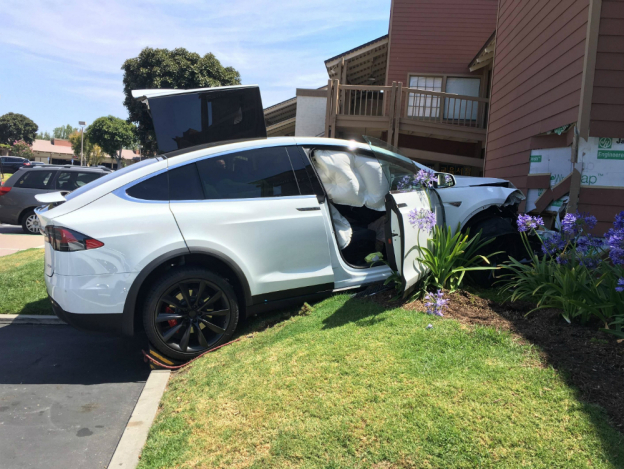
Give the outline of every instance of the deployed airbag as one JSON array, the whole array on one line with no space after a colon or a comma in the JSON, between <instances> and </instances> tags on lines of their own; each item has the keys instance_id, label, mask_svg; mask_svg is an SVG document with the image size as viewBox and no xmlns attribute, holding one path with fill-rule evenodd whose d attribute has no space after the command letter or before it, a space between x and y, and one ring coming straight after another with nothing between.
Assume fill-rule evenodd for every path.
<instances>
[{"instance_id":1,"label":"deployed airbag","mask_svg":"<svg viewBox=\"0 0 624 469\"><path fill-rule=\"evenodd\" d=\"M348 152L333 150L315 150L314 155L314 161L320 178L330 199L336 204L360 207L365 206L374 210L385 211L385 196L389 191L389 183L384 174L380 164L376 159L361 156Z\"/></svg>"},{"instance_id":2,"label":"deployed airbag","mask_svg":"<svg viewBox=\"0 0 624 469\"><path fill-rule=\"evenodd\" d=\"M348 246L351 241L352 235L353 234L351 226L347 219L341 215L339 211L329 202L330 211L336 233L337 241L338 239L339 248L342 250Z\"/></svg>"}]
</instances>

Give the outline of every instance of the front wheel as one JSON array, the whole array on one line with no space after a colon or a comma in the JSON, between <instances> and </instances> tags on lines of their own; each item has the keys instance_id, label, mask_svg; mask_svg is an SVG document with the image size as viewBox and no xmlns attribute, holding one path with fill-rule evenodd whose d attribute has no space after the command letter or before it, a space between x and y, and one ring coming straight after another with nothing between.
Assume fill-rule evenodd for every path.
<instances>
[{"instance_id":1,"label":"front wheel","mask_svg":"<svg viewBox=\"0 0 624 469\"><path fill-rule=\"evenodd\" d=\"M23 215L22 220L22 227L23 231L27 234L40 234L40 223L38 217L34 212L34 210L30 209Z\"/></svg>"},{"instance_id":2,"label":"front wheel","mask_svg":"<svg viewBox=\"0 0 624 469\"><path fill-rule=\"evenodd\" d=\"M235 331L239 317L238 302L233 288L226 279L210 271L197 267L184 267L174 269L155 282L147 296L143 313L143 320L146 333L153 346L168 357L179 360L189 360L229 340Z\"/></svg>"}]
</instances>

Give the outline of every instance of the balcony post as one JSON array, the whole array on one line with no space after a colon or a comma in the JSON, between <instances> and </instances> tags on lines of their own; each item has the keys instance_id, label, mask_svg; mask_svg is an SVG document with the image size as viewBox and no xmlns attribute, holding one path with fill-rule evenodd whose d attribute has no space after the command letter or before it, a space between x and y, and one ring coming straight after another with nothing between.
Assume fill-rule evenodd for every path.
<instances>
[{"instance_id":1,"label":"balcony post","mask_svg":"<svg viewBox=\"0 0 624 469\"><path fill-rule=\"evenodd\" d=\"M331 103L333 94L332 93L332 80L329 78L327 88L327 102L326 106L325 129L325 137L330 138L330 132L331 110L332 108Z\"/></svg>"},{"instance_id":2,"label":"balcony post","mask_svg":"<svg viewBox=\"0 0 624 469\"><path fill-rule=\"evenodd\" d=\"M389 104L388 120L389 122L388 128L387 143L391 145L393 141L394 135L393 136L394 130L394 122L396 99L397 83L393 80Z\"/></svg>"},{"instance_id":3,"label":"balcony post","mask_svg":"<svg viewBox=\"0 0 624 469\"><path fill-rule=\"evenodd\" d=\"M397 103L395 107L395 116L393 120L393 141L392 145L398 148L399 133L400 125L400 120L402 115L403 93L402 86L402 82L398 82L396 97L397 95Z\"/></svg>"}]
</instances>

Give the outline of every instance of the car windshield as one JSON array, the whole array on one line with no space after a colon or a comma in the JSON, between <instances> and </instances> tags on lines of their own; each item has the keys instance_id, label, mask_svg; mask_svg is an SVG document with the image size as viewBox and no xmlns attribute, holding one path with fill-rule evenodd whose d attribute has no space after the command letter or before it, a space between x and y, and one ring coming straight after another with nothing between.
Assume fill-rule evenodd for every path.
<instances>
[{"instance_id":1,"label":"car windshield","mask_svg":"<svg viewBox=\"0 0 624 469\"><path fill-rule=\"evenodd\" d=\"M152 164L162 159L159 157L152 157L139 162L138 162L116 171L106 174L106 175L86 184L78 189L72 192L66 196L66 200L70 200L84 193L89 190L123 175Z\"/></svg>"},{"instance_id":2,"label":"car windshield","mask_svg":"<svg viewBox=\"0 0 624 469\"><path fill-rule=\"evenodd\" d=\"M415 161L400 154L398 148L389 144L381 139L364 135L363 138L365 142L369 144L371 150L379 158L394 162L402 166L406 164L417 166L418 169L422 169L426 171L431 171L433 170Z\"/></svg>"}]
</instances>

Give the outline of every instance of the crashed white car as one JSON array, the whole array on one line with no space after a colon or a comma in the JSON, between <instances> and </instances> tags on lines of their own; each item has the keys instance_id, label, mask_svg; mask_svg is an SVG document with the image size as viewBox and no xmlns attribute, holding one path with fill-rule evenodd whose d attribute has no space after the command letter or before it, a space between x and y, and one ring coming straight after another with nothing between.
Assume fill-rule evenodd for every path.
<instances>
[{"instance_id":1,"label":"crashed white car","mask_svg":"<svg viewBox=\"0 0 624 469\"><path fill-rule=\"evenodd\" d=\"M410 247L426 243L429 233L411 227L407 214L414 209L432 209L439 224L477 228L496 236L514 232L512 222L523 195L506 181L482 178L461 178L439 173L433 188L400 188L400 182L414 177L423 167L407 158L372 144L326 138L247 138L231 143L196 144L197 133L209 134L213 125L243 126L260 117L235 94L257 92L256 88L240 87L228 96L229 89L205 90L136 93L149 103L160 148L171 149L171 142L181 147L112 173L64 197L59 193L37 196L48 205L36 210L45 234L45 281L55 312L62 319L80 328L115 331L129 335L142 327L156 349L174 359L187 360L230 339L242 317L323 294L357 288L386 279L392 272L386 265L368 265L364 259L370 253L382 251L394 269L401 274L408 289L425 273ZM174 122L176 104L185 100L202 111L199 119L188 118L177 127L166 130L155 110L166 108L166 118ZM162 99L173 99L167 107Z\"/></svg>"}]
</instances>

